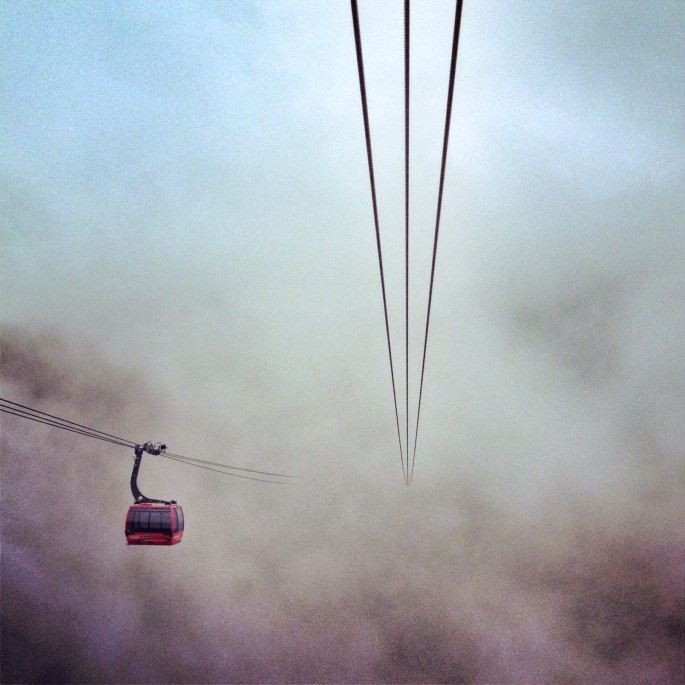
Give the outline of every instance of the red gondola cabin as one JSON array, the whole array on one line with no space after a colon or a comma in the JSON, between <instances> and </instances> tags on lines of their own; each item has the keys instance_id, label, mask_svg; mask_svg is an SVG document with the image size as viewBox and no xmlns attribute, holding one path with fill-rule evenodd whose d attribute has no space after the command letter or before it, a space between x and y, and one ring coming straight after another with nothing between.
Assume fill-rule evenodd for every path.
<instances>
[{"instance_id":1,"label":"red gondola cabin","mask_svg":"<svg viewBox=\"0 0 685 685\"><path fill-rule=\"evenodd\" d=\"M125 532L128 544L159 545L173 545L182 541L184 527L184 520L182 507L175 503L142 502L131 505L127 513L125 525Z\"/></svg>"}]
</instances>

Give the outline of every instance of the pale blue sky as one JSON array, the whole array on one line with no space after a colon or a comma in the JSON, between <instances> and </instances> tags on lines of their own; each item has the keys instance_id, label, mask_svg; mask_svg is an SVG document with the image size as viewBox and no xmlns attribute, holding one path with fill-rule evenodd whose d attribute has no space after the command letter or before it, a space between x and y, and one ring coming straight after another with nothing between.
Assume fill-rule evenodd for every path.
<instances>
[{"instance_id":1,"label":"pale blue sky","mask_svg":"<svg viewBox=\"0 0 685 685\"><path fill-rule=\"evenodd\" d=\"M8 241L3 269L3 322L54 328L97 343L111 356L168 383L194 387L189 372L196 360L233 355L277 378L285 386L352 369L360 353L387 400L387 375L372 220L349 7L346 2L164 3L14 3L2 4L2 172ZM502 0L465 4L439 258L431 365L448 358L467 303L481 313L500 306L499 288L513 297L544 298L550 283L553 292L631 270L650 273L682 252L685 68L682 44L685 9L681 2L506 2ZM412 381L416 384L435 206L453 11L451 2L435 2L414 7L412 55ZM360 9L395 354L401 360L403 275L402 16L393 2L362 2ZM437 381L426 392L450 392ZM204 382L196 387L198 402L208 390ZM227 379L217 374L217 396Z\"/></svg>"}]
</instances>

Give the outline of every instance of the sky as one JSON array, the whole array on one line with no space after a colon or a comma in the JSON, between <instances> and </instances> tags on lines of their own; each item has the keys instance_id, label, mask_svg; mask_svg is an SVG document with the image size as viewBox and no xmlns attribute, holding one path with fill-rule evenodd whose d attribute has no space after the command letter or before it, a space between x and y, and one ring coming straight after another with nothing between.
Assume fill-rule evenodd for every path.
<instances>
[{"instance_id":1,"label":"sky","mask_svg":"<svg viewBox=\"0 0 685 685\"><path fill-rule=\"evenodd\" d=\"M187 516L184 542L167 550L127 547L123 530L133 455L120 448L2 415L1 681L86 683L310 682L675 682L682 679L685 365L681 342L685 333L685 4L679 1L464 0L421 420L413 483L403 483L392 399L351 15L344 0L264 2L4 2L0 4L0 228L0 369L3 397L134 440L161 440L175 453L303 477L289 486L250 483L146 456L139 477L143 493L179 500ZM410 427L415 422L455 3L433 0L411 6ZM404 154L403 9L399 0L358 0L398 396L404 398Z\"/></svg>"}]
</instances>

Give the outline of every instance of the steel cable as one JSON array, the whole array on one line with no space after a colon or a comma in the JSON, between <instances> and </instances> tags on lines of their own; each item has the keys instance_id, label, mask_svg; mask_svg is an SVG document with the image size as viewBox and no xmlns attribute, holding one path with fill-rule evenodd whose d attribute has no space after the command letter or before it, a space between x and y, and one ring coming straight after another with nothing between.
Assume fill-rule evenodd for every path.
<instances>
[{"instance_id":1,"label":"steel cable","mask_svg":"<svg viewBox=\"0 0 685 685\"><path fill-rule=\"evenodd\" d=\"M4 398L0 398L1 401L27 411L54 419L59 421L62 423L74 426L118 440L129 443L133 446L135 443L120 437L94 429L84 425L43 412Z\"/></svg>"},{"instance_id":2,"label":"steel cable","mask_svg":"<svg viewBox=\"0 0 685 685\"><path fill-rule=\"evenodd\" d=\"M406 438L406 455L407 465L405 475L405 482L409 485L409 353L409 160L410 110L410 0L405 0L404 7L404 55L405 97L405 361L406 381L405 386Z\"/></svg>"},{"instance_id":3,"label":"steel cable","mask_svg":"<svg viewBox=\"0 0 685 685\"><path fill-rule=\"evenodd\" d=\"M39 423L88 437L131 449L139 443L122 438L49 414L0 397L0 412L26 419ZM213 471L234 477L277 484L285 484L280 481L276 481L246 476L229 472L234 470L263 475L294 479L299 477L283 474L266 472L188 457L181 455L171 454L162 452L159 456L182 462L188 465ZM215 466L222 467L224 471L213 468Z\"/></svg>"},{"instance_id":4,"label":"steel cable","mask_svg":"<svg viewBox=\"0 0 685 685\"><path fill-rule=\"evenodd\" d=\"M238 467L221 463L209 461L172 453L164 452L164 456L181 459L191 462L195 462L211 466L218 466L227 469L250 473L284 478L297 479L300 477L272 472L266 472L242 467Z\"/></svg>"},{"instance_id":5,"label":"steel cable","mask_svg":"<svg viewBox=\"0 0 685 685\"><path fill-rule=\"evenodd\" d=\"M381 284L386 333L396 420L401 463L404 477L407 478L403 454L398 409L396 388L390 336L385 283L383 265L374 175L366 92L362 49L357 0L351 0L351 5L361 97L369 173L378 256Z\"/></svg>"},{"instance_id":6,"label":"steel cable","mask_svg":"<svg viewBox=\"0 0 685 685\"><path fill-rule=\"evenodd\" d=\"M282 481L278 481L247 476L222 470L199 464L193 463L185 458L181 458L162 452L157 456L158 456L206 470L215 472L232 477L274 484L282 484L286 485L290 483ZM283 476L287 478L292 478L289 476Z\"/></svg>"},{"instance_id":7,"label":"steel cable","mask_svg":"<svg viewBox=\"0 0 685 685\"><path fill-rule=\"evenodd\" d=\"M422 362L420 386L417 411L416 427L411 471L408 477L410 483L413 477L421 406L430 318L438 241L445 173L454 85L463 0L457 0L453 37L445 125L436 219L434 238L430 281Z\"/></svg>"},{"instance_id":8,"label":"steel cable","mask_svg":"<svg viewBox=\"0 0 685 685\"><path fill-rule=\"evenodd\" d=\"M0 405L0 412L20 417L29 419L33 421L54 427L60 428L64 430L100 440L129 448L134 446L121 441L108 438L83 430L64 425L54 421L26 413L22 413L6 407L5 405Z\"/></svg>"}]
</instances>

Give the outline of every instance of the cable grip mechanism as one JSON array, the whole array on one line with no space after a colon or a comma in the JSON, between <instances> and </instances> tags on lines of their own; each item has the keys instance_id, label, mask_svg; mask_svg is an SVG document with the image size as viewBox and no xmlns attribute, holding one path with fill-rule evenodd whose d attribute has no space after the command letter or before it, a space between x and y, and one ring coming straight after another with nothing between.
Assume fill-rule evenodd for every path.
<instances>
[{"instance_id":1,"label":"cable grip mechanism","mask_svg":"<svg viewBox=\"0 0 685 685\"><path fill-rule=\"evenodd\" d=\"M166 445L160 442L154 443L149 441L142 444L136 444L134 448L135 455L130 484L133 497L135 503L151 503L170 504L175 503L175 500L166 501L164 500L149 498L142 494L138 487L137 482L138 473L140 468L143 453L146 452L152 455L159 455L166 451Z\"/></svg>"}]
</instances>

